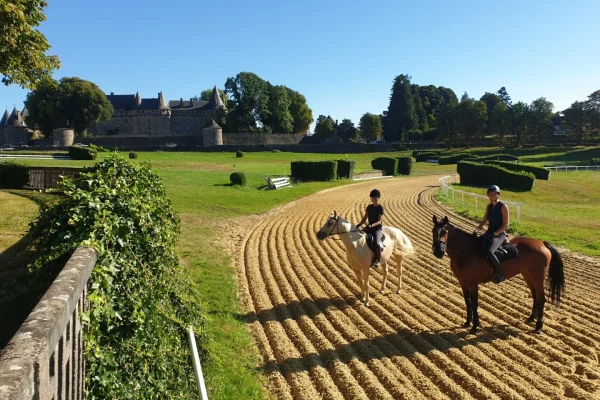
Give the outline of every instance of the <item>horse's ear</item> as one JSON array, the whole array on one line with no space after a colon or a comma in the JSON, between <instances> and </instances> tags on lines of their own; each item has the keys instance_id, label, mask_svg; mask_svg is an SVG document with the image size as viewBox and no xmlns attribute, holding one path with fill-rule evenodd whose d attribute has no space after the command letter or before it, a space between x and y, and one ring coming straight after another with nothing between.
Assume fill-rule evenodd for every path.
<instances>
[{"instance_id":1,"label":"horse's ear","mask_svg":"<svg viewBox=\"0 0 600 400\"><path fill-rule=\"evenodd\" d=\"M445 216L442 222L445 224L448 224L449 221L447 216Z\"/></svg>"},{"instance_id":2,"label":"horse's ear","mask_svg":"<svg viewBox=\"0 0 600 400\"><path fill-rule=\"evenodd\" d=\"M433 221L434 225L437 225L438 220L436 215L433 216Z\"/></svg>"},{"instance_id":3,"label":"horse's ear","mask_svg":"<svg viewBox=\"0 0 600 400\"><path fill-rule=\"evenodd\" d=\"M334 209L334 214L333 212L334 218L337 218L337 213Z\"/></svg>"}]
</instances>

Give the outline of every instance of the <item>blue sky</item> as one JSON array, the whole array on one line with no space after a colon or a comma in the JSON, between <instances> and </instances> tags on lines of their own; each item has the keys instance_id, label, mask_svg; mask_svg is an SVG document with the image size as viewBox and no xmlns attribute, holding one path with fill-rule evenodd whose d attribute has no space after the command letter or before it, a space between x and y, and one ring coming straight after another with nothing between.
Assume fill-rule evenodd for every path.
<instances>
[{"instance_id":1,"label":"blue sky","mask_svg":"<svg viewBox=\"0 0 600 400\"><path fill-rule=\"evenodd\" d=\"M600 1L507 1L497 2L469 1L311 1L208 1L176 0L172 1L110 0L98 1L50 0L46 10L47 20L40 28L53 47L49 53L59 55L62 65L54 77L75 76L95 82L106 93L133 94L138 90L142 97L154 97L162 90L167 99L189 98L214 85L222 88L227 78L243 71L253 72L272 83L285 85L305 95L316 119L319 114L330 115L335 119L351 118L356 124L364 112L380 113L387 108L392 81L399 74L411 74L413 83L450 87L460 97L464 91L476 98L505 86L514 101L530 102L539 97L545 97L555 104L555 110L563 110L576 100L585 100L590 93L600 88ZM27 91L13 85L8 87L0 86L0 107L22 107Z\"/></svg>"}]
</instances>

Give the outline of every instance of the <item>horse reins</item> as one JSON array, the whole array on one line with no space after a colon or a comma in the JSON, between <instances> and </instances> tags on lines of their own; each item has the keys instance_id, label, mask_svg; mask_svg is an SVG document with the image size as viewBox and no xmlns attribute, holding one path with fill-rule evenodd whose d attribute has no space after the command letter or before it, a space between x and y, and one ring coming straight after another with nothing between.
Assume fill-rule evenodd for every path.
<instances>
[{"instance_id":1,"label":"horse reins","mask_svg":"<svg viewBox=\"0 0 600 400\"><path fill-rule=\"evenodd\" d=\"M440 239L436 242L440 242L445 244L446 246L446 252L450 253L450 252L454 253L458 253L463 251L470 247L474 240L471 238L467 246L459 250L451 250L448 248L447 241L445 242ZM442 228L445 229L446 233L448 233L448 230L446 229L446 225ZM450 226L451 228L455 228L451 225Z\"/></svg>"}]
</instances>

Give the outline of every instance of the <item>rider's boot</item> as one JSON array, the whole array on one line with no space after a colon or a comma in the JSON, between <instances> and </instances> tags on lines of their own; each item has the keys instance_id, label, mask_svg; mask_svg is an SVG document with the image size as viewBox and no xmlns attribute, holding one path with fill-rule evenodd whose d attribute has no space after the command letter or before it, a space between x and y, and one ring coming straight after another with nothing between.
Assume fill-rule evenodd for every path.
<instances>
[{"instance_id":1,"label":"rider's boot","mask_svg":"<svg viewBox=\"0 0 600 400\"><path fill-rule=\"evenodd\" d=\"M375 259L373 265L374 269L375 267L376 269L380 267L381 249L379 245L378 244L375 248Z\"/></svg>"},{"instance_id":2,"label":"rider's boot","mask_svg":"<svg viewBox=\"0 0 600 400\"><path fill-rule=\"evenodd\" d=\"M493 266L494 272L492 279L494 283L499 283L505 280L505 278L503 274L500 262L497 257L493 254L492 255L488 255L488 258Z\"/></svg>"}]
</instances>

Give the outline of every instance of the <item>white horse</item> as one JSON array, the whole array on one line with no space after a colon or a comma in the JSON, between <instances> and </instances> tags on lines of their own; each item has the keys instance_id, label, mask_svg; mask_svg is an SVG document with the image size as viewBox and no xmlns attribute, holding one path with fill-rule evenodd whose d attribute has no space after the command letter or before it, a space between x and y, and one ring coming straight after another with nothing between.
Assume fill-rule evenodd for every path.
<instances>
[{"instance_id":1,"label":"white horse","mask_svg":"<svg viewBox=\"0 0 600 400\"><path fill-rule=\"evenodd\" d=\"M327 220L325 224L317 233L317 239L322 240L333 235L338 235L345 246L347 255L347 259L350 267L355 273L362 291L362 300L365 306L369 306L369 278L370 268L373 263L373 258L374 254L368 246L365 233L357 230L355 226L341 217L334 211ZM381 252L381 256L380 263L383 268L383 280L380 293L383 293L386 287L388 271L387 261L393 256L395 257L398 282L396 293L399 293L402 282L402 265L404 257L414 253L414 248L410 240L400 229L388 226L383 226L383 233L385 236L383 243L385 247Z\"/></svg>"}]
</instances>

